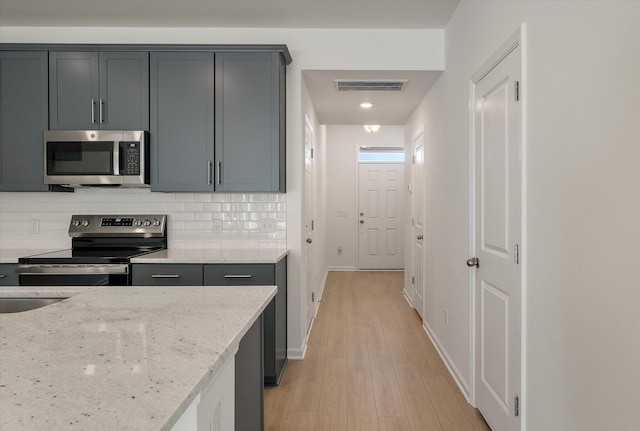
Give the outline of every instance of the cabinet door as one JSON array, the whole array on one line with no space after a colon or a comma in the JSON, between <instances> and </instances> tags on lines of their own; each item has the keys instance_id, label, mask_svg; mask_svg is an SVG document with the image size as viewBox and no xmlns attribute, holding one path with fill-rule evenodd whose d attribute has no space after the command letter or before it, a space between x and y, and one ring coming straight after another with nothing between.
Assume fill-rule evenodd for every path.
<instances>
[{"instance_id":1,"label":"cabinet door","mask_svg":"<svg viewBox=\"0 0 640 431\"><path fill-rule=\"evenodd\" d=\"M50 105L50 130L90 130L99 128L99 96L98 75L99 57L97 52L51 52L49 56L50 64L49 85Z\"/></svg>"},{"instance_id":2,"label":"cabinet door","mask_svg":"<svg viewBox=\"0 0 640 431\"><path fill-rule=\"evenodd\" d=\"M216 57L216 146L216 191L237 192L263 192L284 191L284 179L281 175L284 171L284 115L279 111L284 104L284 88L281 88L281 80L284 76L284 67L278 53L218 53Z\"/></svg>"},{"instance_id":3,"label":"cabinet door","mask_svg":"<svg viewBox=\"0 0 640 431\"><path fill-rule=\"evenodd\" d=\"M149 130L149 54L145 52L101 52L99 57L100 93L98 109L98 118L101 129L118 130Z\"/></svg>"},{"instance_id":4,"label":"cabinet door","mask_svg":"<svg viewBox=\"0 0 640 431\"><path fill-rule=\"evenodd\" d=\"M18 275L15 271L17 266L16 264L0 264L0 286L19 286L19 279Z\"/></svg>"},{"instance_id":5,"label":"cabinet door","mask_svg":"<svg viewBox=\"0 0 640 431\"><path fill-rule=\"evenodd\" d=\"M262 316L260 316L240 341L238 351L235 358L235 431L254 431L264 430L264 392L262 330Z\"/></svg>"},{"instance_id":6,"label":"cabinet door","mask_svg":"<svg viewBox=\"0 0 640 431\"><path fill-rule=\"evenodd\" d=\"M214 73L214 53L172 52L151 53L150 125L151 129L150 141L151 147L151 191L177 191L194 192L213 191L214 91L213 77Z\"/></svg>"},{"instance_id":7,"label":"cabinet door","mask_svg":"<svg viewBox=\"0 0 640 431\"><path fill-rule=\"evenodd\" d=\"M48 82L47 52L25 52L3 51L0 55L0 191L45 191L49 189L43 182L43 131L48 129Z\"/></svg>"},{"instance_id":8,"label":"cabinet door","mask_svg":"<svg viewBox=\"0 0 640 431\"><path fill-rule=\"evenodd\" d=\"M134 264L132 267L132 285L145 286L202 286L203 276L203 269L202 265L196 264Z\"/></svg>"}]
</instances>

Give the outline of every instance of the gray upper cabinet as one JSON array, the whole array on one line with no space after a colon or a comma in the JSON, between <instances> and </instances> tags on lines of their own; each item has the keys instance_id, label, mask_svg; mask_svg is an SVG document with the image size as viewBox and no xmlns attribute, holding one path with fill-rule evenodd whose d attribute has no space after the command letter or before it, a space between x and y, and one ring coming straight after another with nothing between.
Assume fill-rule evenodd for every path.
<instances>
[{"instance_id":1,"label":"gray upper cabinet","mask_svg":"<svg viewBox=\"0 0 640 431\"><path fill-rule=\"evenodd\" d=\"M285 101L285 67L280 54L271 52L261 53L245 52L241 53L216 53L215 96L216 135L215 144L216 191L233 192L285 192L285 186L285 115L284 111Z\"/></svg>"},{"instance_id":2,"label":"gray upper cabinet","mask_svg":"<svg viewBox=\"0 0 640 431\"><path fill-rule=\"evenodd\" d=\"M96 129L119 130L149 130L149 52L73 52L59 51L49 53L50 130L89 130Z\"/></svg>"},{"instance_id":3,"label":"gray upper cabinet","mask_svg":"<svg viewBox=\"0 0 640 431\"><path fill-rule=\"evenodd\" d=\"M278 52L237 52L232 53L196 52L152 52L150 59L151 161L152 165L151 184L152 191L213 192L285 192L285 100L285 66Z\"/></svg>"},{"instance_id":4,"label":"gray upper cabinet","mask_svg":"<svg viewBox=\"0 0 640 431\"><path fill-rule=\"evenodd\" d=\"M48 129L48 91L47 80L48 72L46 52L0 51L0 191L45 191L49 189L43 182L43 131Z\"/></svg>"},{"instance_id":5,"label":"gray upper cabinet","mask_svg":"<svg viewBox=\"0 0 640 431\"><path fill-rule=\"evenodd\" d=\"M150 134L151 152L151 191L179 191L200 192L213 191L214 133L214 54L210 52L160 52L151 54Z\"/></svg>"}]
</instances>

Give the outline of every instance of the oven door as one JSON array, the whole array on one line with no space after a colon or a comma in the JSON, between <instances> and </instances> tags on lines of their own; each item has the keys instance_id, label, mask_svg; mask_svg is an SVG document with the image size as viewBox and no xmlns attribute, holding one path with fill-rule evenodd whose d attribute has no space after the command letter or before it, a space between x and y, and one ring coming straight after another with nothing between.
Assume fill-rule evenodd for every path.
<instances>
[{"instance_id":1,"label":"oven door","mask_svg":"<svg viewBox=\"0 0 640 431\"><path fill-rule=\"evenodd\" d=\"M16 271L19 276L19 284L22 286L125 286L130 285L130 272L128 264L99 265L37 265L22 264L17 267Z\"/></svg>"}]
</instances>

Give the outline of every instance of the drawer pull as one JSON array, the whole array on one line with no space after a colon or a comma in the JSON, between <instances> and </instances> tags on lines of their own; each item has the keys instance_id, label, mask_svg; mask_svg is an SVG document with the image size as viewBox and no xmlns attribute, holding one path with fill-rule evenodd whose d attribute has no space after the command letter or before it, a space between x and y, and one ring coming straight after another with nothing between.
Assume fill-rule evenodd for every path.
<instances>
[{"instance_id":1,"label":"drawer pull","mask_svg":"<svg viewBox=\"0 0 640 431\"><path fill-rule=\"evenodd\" d=\"M248 278L252 278L252 275L248 274L227 274L223 276L225 277L223 278L232 279L241 278L243 279Z\"/></svg>"},{"instance_id":2,"label":"drawer pull","mask_svg":"<svg viewBox=\"0 0 640 431\"><path fill-rule=\"evenodd\" d=\"M152 274L151 278L180 278L180 275L178 274Z\"/></svg>"},{"instance_id":3,"label":"drawer pull","mask_svg":"<svg viewBox=\"0 0 640 431\"><path fill-rule=\"evenodd\" d=\"M0 279L4 278L7 276L4 274L0 274Z\"/></svg>"}]
</instances>

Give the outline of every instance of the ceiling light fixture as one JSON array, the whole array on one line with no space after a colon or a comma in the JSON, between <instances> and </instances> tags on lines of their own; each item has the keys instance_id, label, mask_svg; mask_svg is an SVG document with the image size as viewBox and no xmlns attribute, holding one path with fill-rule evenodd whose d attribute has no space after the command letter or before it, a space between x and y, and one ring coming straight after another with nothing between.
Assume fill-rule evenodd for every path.
<instances>
[{"instance_id":1,"label":"ceiling light fixture","mask_svg":"<svg viewBox=\"0 0 640 431\"><path fill-rule=\"evenodd\" d=\"M370 109L373 105L372 103L368 102L364 102L360 104L360 107L364 109Z\"/></svg>"},{"instance_id":2,"label":"ceiling light fixture","mask_svg":"<svg viewBox=\"0 0 640 431\"><path fill-rule=\"evenodd\" d=\"M374 133L378 131L379 130L381 126L379 125L364 125L364 130L370 133Z\"/></svg>"}]
</instances>

